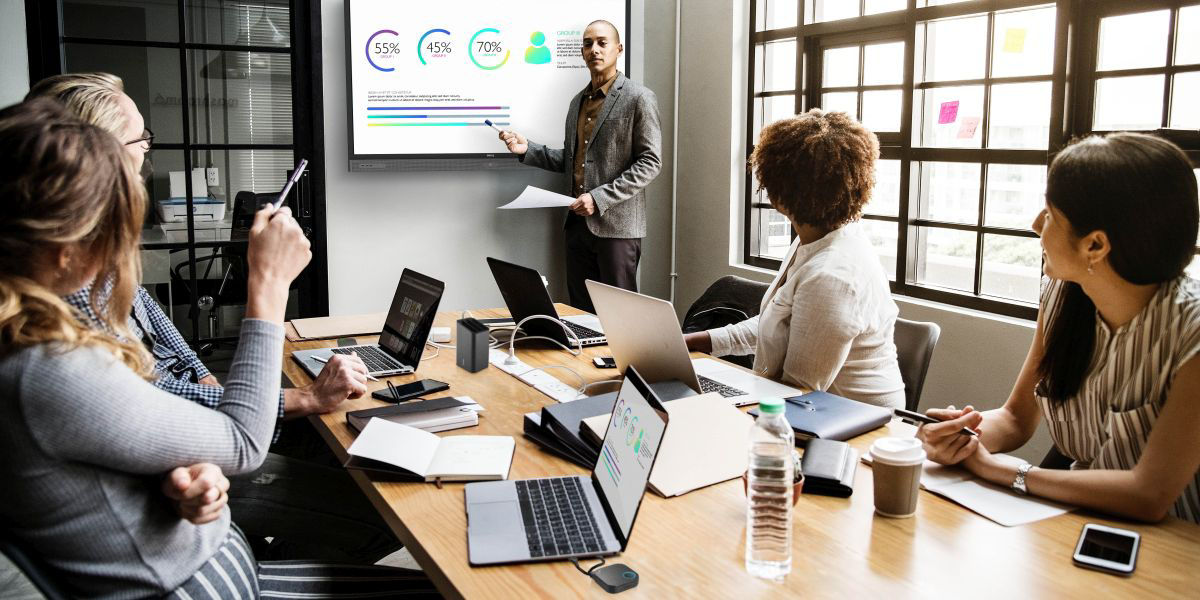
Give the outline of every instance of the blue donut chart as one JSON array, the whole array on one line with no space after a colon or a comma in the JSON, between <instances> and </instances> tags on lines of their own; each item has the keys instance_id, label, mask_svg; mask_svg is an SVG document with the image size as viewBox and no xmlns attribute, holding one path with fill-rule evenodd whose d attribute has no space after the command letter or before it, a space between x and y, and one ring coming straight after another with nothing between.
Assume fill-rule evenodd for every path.
<instances>
[{"instance_id":1,"label":"blue donut chart","mask_svg":"<svg viewBox=\"0 0 1200 600\"><path fill-rule=\"evenodd\" d=\"M420 38L417 45L417 53L421 63L425 66L427 64L422 54L422 48L424 39L429 35L433 33L441 33L446 35L450 35L450 32L444 29L436 28L424 33Z\"/></svg>"}]
</instances>

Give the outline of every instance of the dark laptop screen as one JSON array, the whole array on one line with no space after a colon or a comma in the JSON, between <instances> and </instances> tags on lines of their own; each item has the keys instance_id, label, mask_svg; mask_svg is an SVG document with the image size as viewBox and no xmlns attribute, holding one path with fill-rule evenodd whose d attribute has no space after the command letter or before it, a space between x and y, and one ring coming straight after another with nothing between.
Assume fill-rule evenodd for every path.
<instances>
[{"instance_id":1,"label":"dark laptop screen","mask_svg":"<svg viewBox=\"0 0 1200 600\"><path fill-rule=\"evenodd\" d=\"M430 331L444 287L444 283L405 268L402 275L378 343L391 352L406 366L415 367L419 360Z\"/></svg>"}]
</instances>

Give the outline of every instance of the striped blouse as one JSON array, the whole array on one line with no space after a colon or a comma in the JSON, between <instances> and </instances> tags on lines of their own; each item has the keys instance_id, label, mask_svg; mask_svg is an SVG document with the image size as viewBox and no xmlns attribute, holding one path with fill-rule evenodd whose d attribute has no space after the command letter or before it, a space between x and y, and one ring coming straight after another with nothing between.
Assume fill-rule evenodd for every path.
<instances>
[{"instance_id":1,"label":"striped blouse","mask_svg":"<svg viewBox=\"0 0 1200 600\"><path fill-rule=\"evenodd\" d=\"M1092 366L1077 395L1065 402L1056 403L1037 393L1037 400L1047 420L1050 434L1059 450L1074 460L1072 469L1133 469L1144 450L1152 428L1166 401L1177 369L1200 352L1200 281L1183 276L1162 285L1144 309L1131 321L1112 331L1097 314ZM1169 511L1172 516L1200 523L1200 472L1199 470ZM1042 297L1041 312L1050 319L1065 287L1063 281L1050 281Z\"/></svg>"}]
</instances>

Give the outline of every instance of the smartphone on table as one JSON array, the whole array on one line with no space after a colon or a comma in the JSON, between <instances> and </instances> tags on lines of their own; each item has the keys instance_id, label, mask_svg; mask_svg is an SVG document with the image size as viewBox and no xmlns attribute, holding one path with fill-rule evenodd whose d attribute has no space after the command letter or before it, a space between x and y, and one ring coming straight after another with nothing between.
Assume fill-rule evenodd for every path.
<instances>
[{"instance_id":1,"label":"smartphone on table","mask_svg":"<svg viewBox=\"0 0 1200 600\"><path fill-rule=\"evenodd\" d=\"M394 387L394 393L392 388L386 388L378 390L372 393L373 398L391 402L399 402L429 394L446 390L450 387L446 382L430 379L423 379L418 381Z\"/></svg>"},{"instance_id":2,"label":"smartphone on table","mask_svg":"<svg viewBox=\"0 0 1200 600\"><path fill-rule=\"evenodd\" d=\"M1137 532L1091 523L1084 525L1074 553L1074 561L1077 566L1127 576L1131 574L1135 568L1140 541L1140 536Z\"/></svg>"}]
</instances>

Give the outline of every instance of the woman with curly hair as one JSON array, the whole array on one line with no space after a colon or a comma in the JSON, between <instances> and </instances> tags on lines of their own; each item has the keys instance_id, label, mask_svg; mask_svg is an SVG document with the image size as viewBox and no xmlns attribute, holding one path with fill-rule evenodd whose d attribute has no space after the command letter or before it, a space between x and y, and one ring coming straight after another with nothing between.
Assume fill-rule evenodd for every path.
<instances>
[{"instance_id":1,"label":"woman with curly hair","mask_svg":"<svg viewBox=\"0 0 1200 600\"><path fill-rule=\"evenodd\" d=\"M720 356L755 354L754 370L762 375L798 387L829 392L876 405L903 408L905 400L892 332L898 311L876 253L858 221L873 191L879 146L875 135L845 113L813 111L773 123L764 129L749 162L774 208L789 218L797 235L762 302L760 315L732 325L687 335L688 348Z\"/></svg>"}]
</instances>

